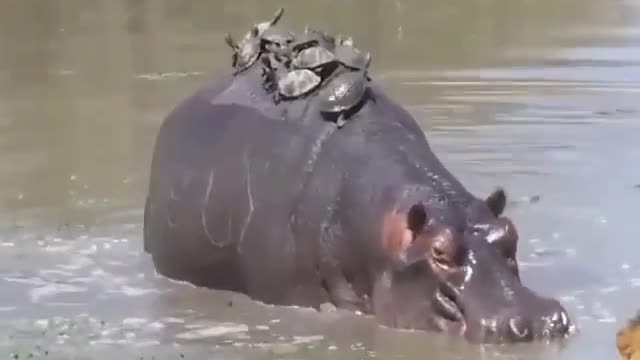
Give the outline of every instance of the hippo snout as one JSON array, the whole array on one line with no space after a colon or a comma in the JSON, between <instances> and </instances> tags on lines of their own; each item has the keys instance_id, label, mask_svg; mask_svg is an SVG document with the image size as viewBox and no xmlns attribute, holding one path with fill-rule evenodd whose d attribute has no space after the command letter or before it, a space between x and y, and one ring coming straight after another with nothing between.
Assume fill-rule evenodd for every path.
<instances>
[{"instance_id":1,"label":"hippo snout","mask_svg":"<svg viewBox=\"0 0 640 360\"><path fill-rule=\"evenodd\" d=\"M537 311L530 307L512 307L501 310L496 316L480 318L474 321L468 321L465 335L470 341L491 342L527 342L535 340L559 338L568 335L573 326L567 312L558 301L551 299L545 299Z\"/></svg>"},{"instance_id":2,"label":"hippo snout","mask_svg":"<svg viewBox=\"0 0 640 360\"><path fill-rule=\"evenodd\" d=\"M547 301L549 305L549 311L540 318L541 329L540 332L543 338L554 338L566 335L570 332L573 326L567 312L557 300L551 299Z\"/></svg>"}]
</instances>

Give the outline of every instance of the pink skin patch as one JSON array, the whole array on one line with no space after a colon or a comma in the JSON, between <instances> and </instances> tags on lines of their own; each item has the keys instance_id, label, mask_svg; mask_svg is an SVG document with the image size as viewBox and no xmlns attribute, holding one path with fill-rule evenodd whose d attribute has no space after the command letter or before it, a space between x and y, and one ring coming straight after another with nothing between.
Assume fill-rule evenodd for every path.
<instances>
[{"instance_id":1,"label":"pink skin patch","mask_svg":"<svg viewBox=\"0 0 640 360\"><path fill-rule=\"evenodd\" d=\"M399 213L395 208L384 214L383 218L382 231L382 239L383 245L388 254L395 258L401 257L405 249L411 245L413 236L411 231L408 227L406 213Z\"/></svg>"}]
</instances>

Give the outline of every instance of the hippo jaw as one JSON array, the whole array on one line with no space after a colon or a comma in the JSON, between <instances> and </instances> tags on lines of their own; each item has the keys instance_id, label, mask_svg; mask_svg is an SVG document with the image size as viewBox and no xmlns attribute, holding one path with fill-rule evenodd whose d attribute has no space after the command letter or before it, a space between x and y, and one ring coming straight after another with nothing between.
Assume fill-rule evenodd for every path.
<instances>
[{"instance_id":1,"label":"hippo jaw","mask_svg":"<svg viewBox=\"0 0 640 360\"><path fill-rule=\"evenodd\" d=\"M385 219L384 240L391 258L390 265L377 279L372 296L373 311L382 324L399 328L431 330L462 336L471 342L492 343L508 343L561 338L570 334L575 329L567 312L558 301L540 296L522 284L520 280L516 256L518 235L512 222L501 215L506 198L500 189L485 200L475 203L472 212L486 212L481 216L470 214L467 220L472 221L464 230L457 230L443 221L430 218L428 208L421 202L412 203L408 210L397 210ZM476 222L480 217L484 222Z\"/></svg>"}]
</instances>

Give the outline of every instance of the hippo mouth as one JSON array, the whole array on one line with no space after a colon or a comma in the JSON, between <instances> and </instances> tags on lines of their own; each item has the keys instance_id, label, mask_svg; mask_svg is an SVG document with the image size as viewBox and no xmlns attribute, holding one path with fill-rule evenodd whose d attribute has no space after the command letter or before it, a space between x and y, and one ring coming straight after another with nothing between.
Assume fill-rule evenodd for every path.
<instances>
[{"instance_id":1,"label":"hippo mouth","mask_svg":"<svg viewBox=\"0 0 640 360\"><path fill-rule=\"evenodd\" d=\"M544 339L550 340L563 338L574 332L575 328L563 307L555 300L544 299L526 303L529 314L516 307L508 307L500 308L497 315L485 317L473 318L468 308L466 313L456 290L444 284L438 287L433 296L432 306L433 312L433 322L437 330L450 335L461 336L472 342L492 343L517 342L525 342Z\"/></svg>"},{"instance_id":2,"label":"hippo mouth","mask_svg":"<svg viewBox=\"0 0 640 360\"><path fill-rule=\"evenodd\" d=\"M436 324L440 331L446 332L452 334L461 335L465 332L466 326L462 309L456 300L456 296L454 291L445 286L439 286L435 293L433 302L436 314L439 315L435 320Z\"/></svg>"}]
</instances>

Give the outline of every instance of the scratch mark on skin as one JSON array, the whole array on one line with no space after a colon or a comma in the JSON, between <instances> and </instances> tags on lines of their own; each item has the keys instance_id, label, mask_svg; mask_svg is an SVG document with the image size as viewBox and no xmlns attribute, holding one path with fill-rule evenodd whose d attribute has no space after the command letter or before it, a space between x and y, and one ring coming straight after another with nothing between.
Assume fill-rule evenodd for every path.
<instances>
[{"instance_id":1,"label":"scratch mark on skin","mask_svg":"<svg viewBox=\"0 0 640 360\"><path fill-rule=\"evenodd\" d=\"M172 214L170 213L167 216L166 221L167 219L167 224L169 227L170 228L175 228L177 224L176 223L172 218ZM171 209L169 209L169 213L170 211L171 213Z\"/></svg>"},{"instance_id":2,"label":"scratch mark on skin","mask_svg":"<svg viewBox=\"0 0 640 360\"><path fill-rule=\"evenodd\" d=\"M244 237L247 229L251 220L254 210L255 210L254 205L251 187L251 179L250 166L249 161L247 157L247 153L245 151L243 158L245 164L247 175L247 193L249 209L248 213L240 233L240 238L238 244L238 251L241 252L241 246L244 241Z\"/></svg>"},{"instance_id":3,"label":"scratch mark on skin","mask_svg":"<svg viewBox=\"0 0 640 360\"><path fill-rule=\"evenodd\" d=\"M229 244L231 243L232 231L232 219L233 221L232 215L233 215L231 211L230 210L228 214L227 234L227 243Z\"/></svg>"},{"instance_id":4,"label":"scratch mark on skin","mask_svg":"<svg viewBox=\"0 0 640 360\"><path fill-rule=\"evenodd\" d=\"M305 173L309 173L313 171L314 165L325 142L328 138L336 129L333 125L329 127L325 128L321 134L316 140L313 144L310 152L310 156L304 169Z\"/></svg>"},{"instance_id":5,"label":"scratch mark on skin","mask_svg":"<svg viewBox=\"0 0 640 360\"><path fill-rule=\"evenodd\" d=\"M181 199L177 196L175 188L176 186L176 184L173 184L170 188L169 196L169 200L178 200Z\"/></svg>"},{"instance_id":6,"label":"scratch mark on skin","mask_svg":"<svg viewBox=\"0 0 640 360\"><path fill-rule=\"evenodd\" d=\"M323 149L325 142L329 139L330 135L334 133L336 129L335 123L330 126L325 127L319 137L313 143L306 163L304 169L303 180L299 189L294 204L296 204L289 214L289 229L290 233L293 233L292 226L295 222L297 209L305 193L305 189L308 187L311 175L314 169L315 165L320 153Z\"/></svg>"},{"instance_id":7,"label":"scratch mark on skin","mask_svg":"<svg viewBox=\"0 0 640 360\"><path fill-rule=\"evenodd\" d=\"M205 234L210 242L215 246L221 247L224 243L215 241L215 240L209 231L208 226L206 212L207 206L209 203L213 184L215 177L215 173L212 169L209 174L207 186L201 210L201 221L203 228Z\"/></svg>"}]
</instances>

